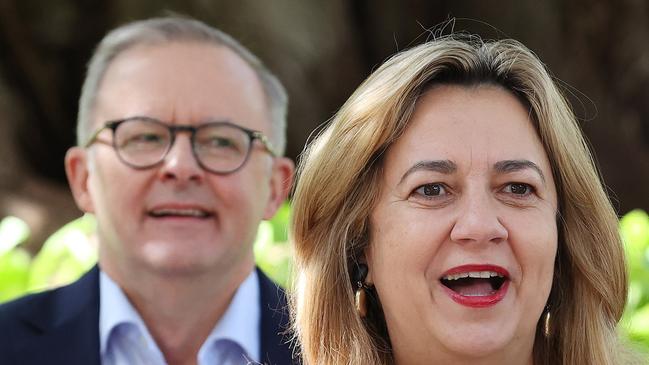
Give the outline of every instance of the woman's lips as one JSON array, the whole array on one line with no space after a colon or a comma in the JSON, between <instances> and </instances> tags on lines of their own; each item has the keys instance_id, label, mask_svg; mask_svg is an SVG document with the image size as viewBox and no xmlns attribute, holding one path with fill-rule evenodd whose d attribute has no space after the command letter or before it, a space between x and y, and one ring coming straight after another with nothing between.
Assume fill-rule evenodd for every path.
<instances>
[{"instance_id":1,"label":"woman's lips","mask_svg":"<svg viewBox=\"0 0 649 365\"><path fill-rule=\"evenodd\" d=\"M484 264L473 264L458 266L446 271L439 280L443 291L459 304L470 307L477 308L482 308L494 305L501 301L507 293L510 281L508 271L502 267L496 265Z\"/></svg>"}]
</instances>

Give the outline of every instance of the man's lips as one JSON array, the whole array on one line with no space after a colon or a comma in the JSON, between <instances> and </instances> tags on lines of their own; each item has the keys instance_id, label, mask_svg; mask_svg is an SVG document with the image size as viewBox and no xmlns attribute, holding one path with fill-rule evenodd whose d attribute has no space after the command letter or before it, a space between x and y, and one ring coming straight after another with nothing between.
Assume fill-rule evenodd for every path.
<instances>
[{"instance_id":1,"label":"man's lips","mask_svg":"<svg viewBox=\"0 0 649 365\"><path fill-rule=\"evenodd\" d=\"M214 211L204 206L192 204L166 204L162 205L157 205L147 210L147 215L154 218L208 218L214 215Z\"/></svg>"},{"instance_id":2,"label":"man's lips","mask_svg":"<svg viewBox=\"0 0 649 365\"><path fill-rule=\"evenodd\" d=\"M504 298L509 287L510 277L509 272L504 268L496 265L486 264L472 264L455 267L448 270L441 276L439 280L444 291L456 302L462 305L479 308L494 305Z\"/></svg>"}]
</instances>

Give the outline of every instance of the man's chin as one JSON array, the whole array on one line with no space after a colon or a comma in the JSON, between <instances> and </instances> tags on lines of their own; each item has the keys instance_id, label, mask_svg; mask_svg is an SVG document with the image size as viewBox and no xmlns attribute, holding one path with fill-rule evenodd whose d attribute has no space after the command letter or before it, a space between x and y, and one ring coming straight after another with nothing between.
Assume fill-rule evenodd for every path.
<instances>
[{"instance_id":1,"label":"man's chin","mask_svg":"<svg viewBox=\"0 0 649 365\"><path fill-rule=\"evenodd\" d=\"M143 246L139 261L144 265L154 272L164 275L194 275L212 271L217 267L221 266L219 261L220 254L214 251L214 246L209 252L193 247L188 247L177 244L170 244L152 244Z\"/></svg>"}]
</instances>

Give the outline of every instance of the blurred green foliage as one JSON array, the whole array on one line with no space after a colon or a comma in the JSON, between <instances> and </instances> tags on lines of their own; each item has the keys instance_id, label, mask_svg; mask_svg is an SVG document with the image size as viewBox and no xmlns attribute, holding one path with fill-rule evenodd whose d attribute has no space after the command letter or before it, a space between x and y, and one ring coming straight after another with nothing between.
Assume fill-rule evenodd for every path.
<instances>
[{"instance_id":1,"label":"blurred green foliage","mask_svg":"<svg viewBox=\"0 0 649 365\"><path fill-rule=\"evenodd\" d=\"M26 289L29 279L29 270L31 263L31 257L24 249L18 246L29 237L29 228L25 222L15 217L6 217L0 223L0 302L11 299L24 293Z\"/></svg>"},{"instance_id":2,"label":"blurred green foliage","mask_svg":"<svg viewBox=\"0 0 649 365\"><path fill-rule=\"evenodd\" d=\"M86 215L65 225L47 240L37 255L32 258L20 245L29 235L29 229L23 221L14 217L6 217L0 223L0 302L6 301L29 292L33 292L66 284L73 281L94 265L97 260L96 242L93 235L95 230L94 216ZM630 277L628 304L622 320L621 330L632 342L649 351L649 214L640 210L634 210L623 217L620 222L620 231L625 243ZM290 213L290 207L286 202L271 221L265 221L260 225L254 249L257 265L274 280L284 287L290 284L292 248L288 243L288 225Z\"/></svg>"},{"instance_id":3,"label":"blurred green foliage","mask_svg":"<svg viewBox=\"0 0 649 365\"><path fill-rule=\"evenodd\" d=\"M649 215L641 210L635 210L626 214L620 221L620 229L624 242L630 279L628 300L621 327L631 341L638 343L649 351Z\"/></svg>"},{"instance_id":4,"label":"blurred green foliage","mask_svg":"<svg viewBox=\"0 0 649 365\"><path fill-rule=\"evenodd\" d=\"M292 247L288 242L288 227L290 212L290 207L288 203L284 203L271 221L263 221L260 225L254 247L254 254L257 265L272 279L280 285L285 288L290 285L290 281L292 269Z\"/></svg>"}]
</instances>

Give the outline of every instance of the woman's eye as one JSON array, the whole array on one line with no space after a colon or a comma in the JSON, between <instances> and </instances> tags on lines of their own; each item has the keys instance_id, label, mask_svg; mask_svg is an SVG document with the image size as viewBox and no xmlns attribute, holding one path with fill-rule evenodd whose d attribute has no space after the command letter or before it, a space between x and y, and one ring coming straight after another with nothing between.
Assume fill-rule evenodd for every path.
<instances>
[{"instance_id":1,"label":"woman's eye","mask_svg":"<svg viewBox=\"0 0 649 365\"><path fill-rule=\"evenodd\" d=\"M447 193L446 189L443 184L437 183L432 183L430 184L426 184L419 187L415 190L415 193L421 196L428 197L434 197L444 195Z\"/></svg>"},{"instance_id":2,"label":"woman's eye","mask_svg":"<svg viewBox=\"0 0 649 365\"><path fill-rule=\"evenodd\" d=\"M521 183L511 183L506 185L504 189L506 193L510 193L516 195L522 196L526 196L532 193L533 192L533 188L529 184Z\"/></svg>"}]
</instances>

